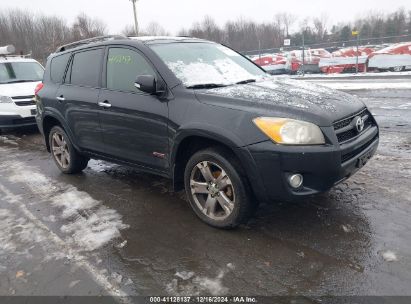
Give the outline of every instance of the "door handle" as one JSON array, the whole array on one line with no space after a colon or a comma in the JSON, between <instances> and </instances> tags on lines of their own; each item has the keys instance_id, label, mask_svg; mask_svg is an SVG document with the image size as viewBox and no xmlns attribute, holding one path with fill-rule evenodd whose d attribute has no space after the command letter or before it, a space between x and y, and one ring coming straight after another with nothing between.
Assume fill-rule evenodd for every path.
<instances>
[{"instance_id":1,"label":"door handle","mask_svg":"<svg viewBox=\"0 0 411 304\"><path fill-rule=\"evenodd\" d=\"M108 101L103 101L105 102L98 102L98 104L100 107L109 108L112 106Z\"/></svg>"},{"instance_id":2,"label":"door handle","mask_svg":"<svg viewBox=\"0 0 411 304\"><path fill-rule=\"evenodd\" d=\"M62 96L57 96L56 99L61 102L66 100L65 99L63 96Z\"/></svg>"}]
</instances>

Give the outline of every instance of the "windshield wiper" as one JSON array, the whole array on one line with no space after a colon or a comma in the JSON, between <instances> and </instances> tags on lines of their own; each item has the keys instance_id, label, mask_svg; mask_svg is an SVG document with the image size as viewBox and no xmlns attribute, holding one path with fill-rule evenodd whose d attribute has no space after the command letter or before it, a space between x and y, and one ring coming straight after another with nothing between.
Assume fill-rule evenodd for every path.
<instances>
[{"instance_id":1,"label":"windshield wiper","mask_svg":"<svg viewBox=\"0 0 411 304\"><path fill-rule=\"evenodd\" d=\"M40 80L25 79L27 80L13 80L5 82L5 83L9 84L13 83L17 83L32 82L36 82Z\"/></svg>"},{"instance_id":2,"label":"windshield wiper","mask_svg":"<svg viewBox=\"0 0 411 304\"><path fill-rule=\"evenodd\" d=\"M192 89L202 89L213 88L224 87L228 85L212 83L208 83L206 84L199 84L188 86L187 87L187 88Z\"/></svg>"},{"instance_id":3,"label":"windshield wiper","mask_svg":"<svg viewBox=\"0 0 411 304\"><path fill-rule=\"evenodd\" d=\"M237 84L246 84L256 82L256 79L248 79L246 80L241 81L235 83Z\"/></svg>"}]
</instances>

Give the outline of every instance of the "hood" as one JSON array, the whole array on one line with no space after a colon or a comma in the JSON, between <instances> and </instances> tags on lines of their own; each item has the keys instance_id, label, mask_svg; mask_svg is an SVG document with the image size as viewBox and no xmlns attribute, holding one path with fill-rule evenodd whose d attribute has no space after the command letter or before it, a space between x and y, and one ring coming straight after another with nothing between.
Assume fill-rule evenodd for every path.
<instances>
[{"instance_id":1,"label":"hood","mask_svg":"<svg viewBox=\"0 0 411 304\"><path fill-rule=\"evenodd\" d=\"M305 120L321 126L329 126L335 121L350 115L363 109L365 106L361 101L352 95L300 80L292 80L284 78L276 78L268 80L242 85L236 85L219 88L200 90L196 90L196 94L199 101L207 104L252 112L259 115L283 117Z\"/></svg>"},{"instance_id":2,"label":"hood","mask_svg":"<svg viewBox=\"0 0 411 304\"><path fill-rule=\"evenodd\" d=\"M33 96L34 94L35 88L39 82L25 82L23 83L22 83L0 84L0 95L12 97L17 96Z\"/></svg>"}]
</instances>

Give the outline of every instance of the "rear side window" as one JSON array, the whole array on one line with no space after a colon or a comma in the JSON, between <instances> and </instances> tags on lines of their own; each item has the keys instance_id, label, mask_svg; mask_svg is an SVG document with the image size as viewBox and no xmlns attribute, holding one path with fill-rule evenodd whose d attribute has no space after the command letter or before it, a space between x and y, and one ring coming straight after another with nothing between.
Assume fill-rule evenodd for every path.
<instances>
[{"instance_id":1,"label":"rear side window","mask_svg":"<svg viewBox=\"0 0 411 304\"><path fill-rule=\"evenodd\" d=\"M72 67L71 72L71 84L75 85L91 87L98 87L99 82L100 68L101 59L103 54L103 49L95 49L77 53L74 55Z\"/></svg>"},{"instance_id":2,"label":"rear side window","mask_svg":"<svg viewBox=\"0 0 411 304\"><path fill-rule=\"evenodd\" d=\"M50 70L51 68L51 74L50 74L52 82L57 83L61 83L63 82L63 78L66 70L67 65L71 55L70 53L55 57L51 60Z\"/></svg>"},{"instance_id":3,"label":"rear side window","mask_svg":"<svg viewBox=\"0 0 411 304\"><path fill-rule=\"evenodd\" d=\"M134 87L137 76L144 75L150 75L157 76L154 70L144 57L136 51L124 48L110 48L109 50L107 62L107 88L112 90L125 91L142 92Z\"/></svg>"}]
</instances>

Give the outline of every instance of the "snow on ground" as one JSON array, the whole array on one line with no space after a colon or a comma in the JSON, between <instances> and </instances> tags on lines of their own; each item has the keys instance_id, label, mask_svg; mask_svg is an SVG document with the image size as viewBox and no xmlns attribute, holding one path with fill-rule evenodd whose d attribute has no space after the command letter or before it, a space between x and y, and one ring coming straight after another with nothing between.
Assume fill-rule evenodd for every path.
<instances>
[{"instance_id":1,"label":"snow on ground","mask_svg":"<svg viewBox=\"0 0 411 304\"><path fill-rule=\"evenodd\" d=\"M307 74L303 77L304 76L291 76L291 78L297 78L297 79L306 77L313 78L335 78L356 77L390 77L407 76L411 76L411 71L405 71L401 72L379 72L355 73L343 73L325 74L321 73L315 74ZM289 75L285 75L283 76L287 76Z\"/></svg>"},{"instance_id":2,"label":"snow on ground","mask_svg":"<svg viewBox=\"0 0 411 304\"><path fill-rule=\"evenodd\" d=\"M224 276L224 271L220 271L220 272L216 278L198 277L197 277L192 281L199 286L199 288L209 293L214 296L226 294L228 292L228 288L224 287L222 284L222 280Z\"/></svg>"},{"instance_id":3,"label":"snow on ground","mask_svg":"<svg viewBox=\"0 0 411 304\"><path fill-rule=\"evenodd\" d=\"M382 255L385 261L386 260L387 262L391 262L399 260L398 259L396 255L393 251L388 250L388 251L383 252Z\"/></svg>"},{"instance_id":4,"label":"snow on ground","mask_svg":"<svg viewBox=\"0 0 411 304\"><path fill-rule=\"evenodd\" d=\"M17 141L15 141L17 140L11 137L10 138L5 136L0 136L0 142L1 142L12 145L18 145Z\"/></svg>"},{"instance_id":5,"label":"snow on ground","mask_svg":"<svg viewBox=\"0 0 411 304\"><path fill-rule=\"evenodd\" d=\"M404 110L411 109L411 102L408 102L406 103L394 106L381 106L379 107L380 109L393 110L397 109L402 110Z\"/></svg>"},{"instance_id":6,"label":"snow on ground","mask_svg":"<svg viewBox=\"0 0 411 304\"><path fill-rule=\"evenodd\" d=\"M225 267L219 270L217 276L213 278L197 275L191 271L184 271L176 272L175 276L177 277L170 282L166 287L166 291L174 295L178 295L182 296L187 295L200 295L209 294L213 296L219 296L228 294L229 289L223 285L223 279L225 276L227 274L235 268L232 263L228 263Z\"/></svg>"},{"instance_id":7,"label":"snow on ground","mask_svg":"<svg viewBox=\"0 0 411 304\"><path fill-rule=\"evenodd\" d=\"M127 297L126 293L112 284L110 279L102 270L95 267L90 263L88 256L83 255L73 248L56 234L52 231L27 208L26 201L22 196L14 194L0 183L0 194L3 200L9 204L0 209L0 256L19 256L19 259L30 259L33 257L30 251L36 247L43 250L42 258L44 262L55 260L70 261L73 265L73 267L80 268L87 272L93 279L97 283L107 292L113 296Z\"/></svg>"},{"instance_id":8,"label":"snow on ground","mask_svg":"<svg viewBox=\"0 0 411 304\"><path fill-rule=\"evenodd\" d=\"M349 233L353 231L353 229L351 225L347 224L348 225L343 225L341 226L344 232Z\"/></svg>"},{"instance_id":9,"label":"snow on ground","mask_svg":"<svg viewBox=\"0 0 411 304\"><path fill-rule=\"evenodd\" d=\"M55 223L56 221L56 217L53 215L49 215L51 216L43 217L42 219L43 221L48 222Z\"/></svg>"},{"instance_id":10,"label":"snow on ground","mask_svg":"<svg viewBox=\"0 0 411 304\"><path fill-rule=\"evenodd\" d=\"M39 243L52 252L52 245L45 241L47 238L46 232L25 218L19 216L9 209L0 209L0 255L5 256L10 254L19 255L29 255L27 249L21 249L20 244L28 241L32 243ZM0 187L0 193L5 194L1 186Z\"/></svg>"},{"instance_id":11,"label":"snow on ground","mask_svg":"<svg viewBox=\"0 0 411 304\"><path fill-rule=\"evenodd\" d=\"M195 274L194 272L182 271L180 272L176 272L175 276L176 276L183 280L188 280L194 276Z\"/></svg>"},{"instance_id":12,"label":"snow on ground","mask_svg":"<svg viewBox=\"0 0 411 304\"><path fill-rule=\"evenodd\" d=\"M88 251L92 251L103 246L113 239L121 236L120 231L129 227L122 222L121 217L115 210L105 207L99 202L90 197L87 193L79 191L73 187L62 194L53 198L53 206L62 209L62 218L70 220L68 224L62 226L61 231L71 236L68 241Z\"/></svg>"},{"instance_id":13,"label":"snow on ground","mask_svg":"<svg viewBox=\"0 0 411 304\"><path fill-rule=\"evenodd\" d=\"M120 230L128 228L122 221L121 215L114 210L104 206L101 202L94 199L87 193L61 183L55 182L33 168L29 168L21 163L17 162L6 164L2 164L7 166L10 173L8 178L10 182L14 183L18 182L28 186L32 192L46 199L51 202L51 206L55 207L58 215L63 220L68 220L67 224L61 226L60 229L66 236L66 242L76 247L79 252L84 251L93 251L105 245L112 240L121 236Z\"/></svg>"},{"instance_id":14,"label":"snow on ground","mask_svg":"<svg viewBox=\"0 0 411 304\"><path fill-rule=\"evenodd\" d=\"M228 288L222 285L222 280L226 274L226 270L221 270L215 278L211 278L202 276L194 276L194 273L190 272L190 276L184 277L182 279L181 273L176 273L177 279L173 279L166 287L166 291L174 295L187 296L210 294L213 296L219 296L224 295L228 293Z\"/></svg>"},{"instance_id":15,"label":"snow on ground","mask_svg":"<svg viewBox=\"0 0 411 304\"><path fill-rule=\"evenodd\" d=\"M75 269L80 268L88 273L94 281L100 285L108 294L115 296L126 297L126 293L120 288L117 280L108 274L106 269L101 269L93 265L92 261L97 259L99 253L94 250L106 244L115 238L120 236L120 230L128 227L121 222L121 217L116 211L106 207L100 202L94 199L87 194L65 184L53 181L35 169L15 160L11 161L3 160L0 164L0 170L9 183L15 183L32 192L31 196L23 196L14 193L4 185L0 183L0 198L5 205L0 208L0 256L18 256L21 260L33 258L31 251L35 248L42 250L41 258L43 263L50 261L58 261L71 264ZM41 219L29 209L29 205L39 205L46 203L54 214ZM51 223L56 227L57 219L68 224L60 226L62 235L53 231L43 221ZM78 283L73 281L72 288ZM8 152L1 148L0 152Z\"/></svg>"},{"instance_id":16,"label":"snow on ground","mask_svg":"<svg viewBox=\"0 0 411 304\"><path fill-rule=\"evenodd\" d=\"M365 90L388 89L411 89L411 81L407 82L362 82L358 81L354 82L355 81L347 82L323 81L319 81L315 83L334 89L341 90ZM309 81L311 80L306 80Z\"/></svg>"}]
</instances>

